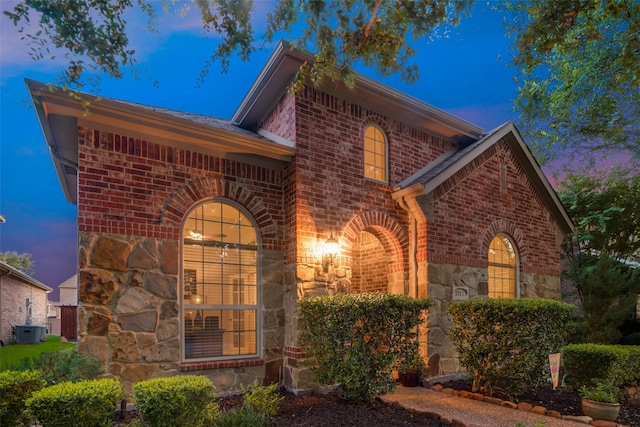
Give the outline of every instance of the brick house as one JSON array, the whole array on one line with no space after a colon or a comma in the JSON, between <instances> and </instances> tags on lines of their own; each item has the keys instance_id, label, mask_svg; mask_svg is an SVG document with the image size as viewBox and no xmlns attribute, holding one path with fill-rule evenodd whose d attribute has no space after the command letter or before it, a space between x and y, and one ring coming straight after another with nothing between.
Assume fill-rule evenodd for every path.
<instances>
[{"instance_id":1,"label":"brick house","mask_svg":"<svg viewBox=\"0 0 640 427\"><path fill-rule=\"evenodd\" d=\"M21 271L5 263L0 260L0 340L4 346L12 341L12 325L20 325L47 326L47 295L52 289Z\"/></svg>"},{"instance_id":2,"label":"brick house","mask_svg":"<svg viewBox=\"0 0 640 427\"><path fill-rule=\"evenodd\" d=\"M573 225L512 122L488 133L470 123L362 76L351 90L334 83L289 95L287 88L300 64L312 58L279 44L230 121L103 98L90 104L88 115L79 103L34 81L27 81L66 198L78 206L79 248L79 351L100 360L106 371L120 378L127 388L138 380L181 373L209 375L220 391L230 391L256 379L264 383L279 381L294 391L314 387L298 338L296 308L299 298L343 292L392 292L436 299L422 338L433 376L460 371L453 348L445 335L448 324L444 311L450 302L479 296L560 298L560 242Z\"/></svg>"}]
</instances>

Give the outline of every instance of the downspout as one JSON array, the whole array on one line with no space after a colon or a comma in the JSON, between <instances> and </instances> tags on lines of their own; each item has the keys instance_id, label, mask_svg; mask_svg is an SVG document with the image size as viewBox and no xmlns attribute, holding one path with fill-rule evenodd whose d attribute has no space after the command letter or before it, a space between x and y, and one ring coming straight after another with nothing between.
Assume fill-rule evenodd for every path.
<instances>
[{"instance_id":1,"label":"downspout","mask_svg":"<svg viewBox=\"0 0 640 427\"><path fill-rule=\"evenodd\" d=\"M402 196L398 201L400 207L408 213L409 217L409 284L409 288L411 291L413 297L418 298L418 280L417 251L417 221L406 201L405 196Z\"/></svg>"}]
</instances>

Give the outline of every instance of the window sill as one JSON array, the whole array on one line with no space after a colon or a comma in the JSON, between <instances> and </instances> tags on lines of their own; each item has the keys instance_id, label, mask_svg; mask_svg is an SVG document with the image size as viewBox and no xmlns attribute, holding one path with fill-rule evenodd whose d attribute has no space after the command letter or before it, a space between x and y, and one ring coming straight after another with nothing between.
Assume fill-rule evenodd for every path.
<instances>
[{"instance_id":1,"label":"window sill","mask_svg":"<svg viewBox=\"0 0 640 427\"><path fill-rule=\"evenodd\" d=\"M252 358L250 359L238 359L222 360L198 362L184 362L179 365L178 372L189 372L205 370L222 369L264 365L264 359L258 358Z\"/></svg>"}]
</instances>

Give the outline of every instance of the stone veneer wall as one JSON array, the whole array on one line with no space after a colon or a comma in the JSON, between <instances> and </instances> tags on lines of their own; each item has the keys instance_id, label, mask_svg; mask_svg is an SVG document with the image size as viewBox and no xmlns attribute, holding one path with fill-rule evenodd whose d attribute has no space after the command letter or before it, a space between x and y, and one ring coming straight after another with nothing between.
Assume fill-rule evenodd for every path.
<instances>
[{"instance_id":1,"label":"stone veneer wall","mask_svg":"<svg viewBox=\"0 0 640 427\"><path fill-rule=\"evenodd\" d=\"M428 296L436 302L429 312L427 333L429 365L429 375L434 377L444 375L457 373L465 370L459 365L457 354L453 345L448 336L448 330L452 325L450 318L446 313L447 307L457 300L463 300L477 298L486 298L488 294L488 277L487 268L439 263L428 263ZM538 298L544 298L560 300L560 278L556 276L520 272L520 287L521 297Z\"/></svg>"},{"instance_id":2,"label":"stone veneer wall","mask_svg":"<svg viewBox=\"0 0 640 427\"><path fill-rule=\"evenodd\" d=\"M79 280L79 348L81 353L100 361L105 372L120 379L128 395L134 383L151 378L175 375L181 372L197 373L211 378L218 392L237 390L241 384L248 384L256 380L262 383L277 382L282 361L281 350L283 344L284 322L283 297L280 291L282 278L282 253L277 251L263 251L262 300L264 359L224 364L215 369L202 369L197 366L185 370L180 364L180 326L177 287L179 260L179 244L175 241L81 232L79 258L80 267Z\"/></svg>"}]
</instances>

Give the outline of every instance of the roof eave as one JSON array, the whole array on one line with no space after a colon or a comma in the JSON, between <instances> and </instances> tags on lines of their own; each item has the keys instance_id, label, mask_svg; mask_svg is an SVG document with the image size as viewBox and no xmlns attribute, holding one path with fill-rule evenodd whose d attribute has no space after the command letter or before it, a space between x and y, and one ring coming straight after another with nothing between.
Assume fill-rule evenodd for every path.
<instances>
[{"instance_id":1,"label":"roof eave","mask_svg":"<svg viewBox=\"0 0 640 427\"><path fill-rule=\"evenodd\" d=\"M31 285L39 288L43 290L48 293L54 290L47 286L42 283L19 270L1 261L0 262L0 269L4 274L0 274L0 278L6 275L15 277Z\"/></svg>"}]
</instances>

